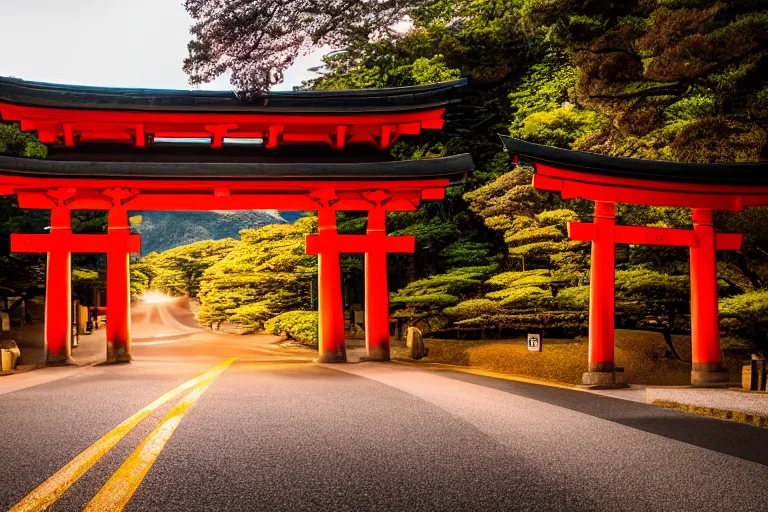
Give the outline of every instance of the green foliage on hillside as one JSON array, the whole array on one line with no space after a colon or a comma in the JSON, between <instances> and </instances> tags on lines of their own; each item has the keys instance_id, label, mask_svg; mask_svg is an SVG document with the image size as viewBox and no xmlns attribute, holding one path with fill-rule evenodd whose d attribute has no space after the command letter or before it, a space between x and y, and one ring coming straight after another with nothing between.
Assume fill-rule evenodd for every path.
<instances>
[{"instance_id":1,"label":"green foliage on hillside","mask_svg":"<svg viewBox=\"0 0 768 512\"><path fill-rule=\"evenodd\" d=\"M134 269L147 277L147 286L152 289L161 291L174 295L188 295L194 297L198 295L200 287L200 281L204 273L208 268L222 260L238 244L232 238L214 241L204 241L178 247L158 254L154 252L147 255L139 262L133 265Z\"/></svg>"},{"instance_id":2,"label":"green foliage on hillside","mask_svg":"<svg viewBox=\"0 0 768 512\"><path fill-rule=\"evenodd\" d=\"M140 217L140 221L137 225L137 231L142 235L142 254L146 255L152 252L163 252L173 248L205 240L222 240L228 238L237 238L240 231L244 229L254 229L271 224L283 221L267 212L251 210L239 211L142 211L134 212Z\"/></svg>"},{"instance_id":3,"label":"green foliage on hillside","mask_svg":"<svg viewBox=\"0 0 768 512\"><path fill-rule=\"evenodd\" d=\"M394 294L391 302L398 315L424 321L434 328L554 328L573 333L584 329L588 304L589 245L568 240L568 221L590 221L592 205L536 191L531 186L531 170L524 167L513 169L495 143L494 130L541 144L627 156L704 162L752 161L767 157L768 140L764 101L768 79L764 21L768 13L760 2L742 2L731 6L704 0L685 5L673 2L545 2L470 2L440 1L418 11L413 31L394 39L370 42L363 52L335 53L328 63L329 74L307 85L322 88L359 87L356 76L365 76L369 84L393 86L420 83L412 64L432 62L437 77L440 70L457 70L471 81L465 105L451 114L443 134L419 143L401 142L393 152L398 158L416 158L470 151L479 167L475 177L449 190L445 204L415 214L390 216L397 233L416 234L424 265L416 263L411 282ZM620 247L617 259L617 315L623 325L662 330L687 329L689 302L687 252L678 248ZM748 256L732 255L719 267L725 295L747 290L765 275L764 255L756 249L768 240L764 232L764 212L724 216L720 219L747 232ZM621 206L617 214L620 223L690 228L690 213L680 209ZM481 277L461 268L492 264L496 270ZM740 30L739 39L727 38Z\"/></svg>"},{"instance_id":4,"label":"green foliage on hillside","mask_svg":"<svg viewBox=\"0 0 768 512\"><path fill-rule=\"evenodd\" d=\"M389 233L416 235L418 255L389 257L393 314L433 330L458 330L470 335L502 334L506 330L553 330L568 334L583 333L588 319L590 246L568 238L567 225L573 221L591 222L593 204L533 190L531 168L513 165L502 151L496 133L503 133L541 144L619 156L701 162L734 162L768 160L768 9L762 0L716 1L632 0L628 1L438 0L397 3L397 14L391 2L353 2L354 9L386 25L395 16L410 15L413 28L401 34L368 25L352 31L346 16L327 18L321 34L315 25L302 27L301 36L317 43L333 36L337 50L326 57L324 74L301 87L320 89L405 86L465 77L470 81L462 104L448 110L445 129L397 142L391 154L401 160L470 152L478 166L474 175L448 189L445 201L425 204L418 211L388 214ZM200 277L201 317L206 322L237 321L254 330L279 313L309 309L309 282L315 277L314 259L303 255L303 235L313 228L304 219L292 227L269 227L249 234ZM616 263L617 322L624 327L663 331L671 352L671 332L689 329L688 253L686 249L645 246L619 246ZM761 293L768 279L768 209L754 209L741 214L717 214L716 228L745 233L744 251L720 255L718 274L727 332L757 339L762 333ZM683 209L618 205L617 222L624 224L691 228L690 212ZM198 40L220 43L217 52L249 32L268 33L272 25L244 26L236 15L225 28L199 10ZM221 71L213 54L193 51L194 77ZM249 55L226 63L239 69L283 69L272 62ZM340 232L360 232L366 223L358 214L341 218ZM278 75L250 80L243 74L235 81L247 90Z\"/></svg>"},{"instance_id":5,"label":"green foliage on hillside","mask_svg":"<svg viewBox=\"0 0 768 512\"><path fill-rule=\"evenodd\" d=\"M271 225L255 230L245 230L241 232L241 240L227 249L222 248L226 255L205 270L200 278L199 297L202 303L197 318L203 323L237 322L245 324L249 330L256 330L263 327L264 321L283 312L310 308L311 282L316 279L317 273L316 257L305 255L305 236L316 231L316 217L304 217L290 225Z\"/></svg>"}]
</instances>

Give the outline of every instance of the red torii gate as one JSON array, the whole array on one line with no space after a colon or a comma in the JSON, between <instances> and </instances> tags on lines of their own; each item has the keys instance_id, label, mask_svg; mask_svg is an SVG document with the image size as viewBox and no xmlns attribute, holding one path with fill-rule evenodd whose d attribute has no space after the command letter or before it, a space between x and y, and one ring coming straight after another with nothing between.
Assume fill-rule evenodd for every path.
<instances>
[{"instance_id":1,"label":"red torii gate","mask_svg":"<svg viewBox=\"0 0 768 512\"><path fill-rule=\"evenodd\" d=\"M690 247L691 310L692 338L696 340L692 347L693 351L692 358L696 362L692 382L702 383L700 372L716 372L718 377L726 378L720 370L719 334L716 271L716 250L740 250L742 242L742 234L715 233L712 224L712 210L693 210L693 230L654 227L622 226L615 225L615 203L596 201L595 205L594 220L592 224L573 222L568 223L569 237L575 241L592 241L591 264L589 324L589 373L585 374L584 383L597 385L604 384L603 372L613 372L614 348L615 258L615 244L624 244Z\"/></svg>"},{"instance_id":2,"label":"red torii gate","mask_svg":"<svg viewBox=\"0 0 768 512\"><path fill-rule=\"evenodd\" d=\"M51 264L48 269L48 281L58 283L46 297L58 297L47 302L49 338L59 346L68 347L69 331L61 326L70 325L69 308L62 308L70 299L55 290L70 289L69 252L107 252L107 322L109 340L116 340L108 353L111 361L130 360L130 341L127 254L139 250L139 235L129 235L127 249L121 240L128 235L127 210L193 210L286 209L318 212L318 234L307 236L307 254L318 254L319 272L319 329L321 362L342 362L346 360L339 255L344 252L366 253L366 335L370 360L389 360L389 320L386 253L391 252L414 252L414 237L389 237L385 230L386 211L415 211L421 201L441 199L450 180L446 177L405 179L380 176L375 180L304 180L300 189L294 181L238 182L216 181L216 186L195 180L128 180L124 178L62 179L0 175L11 187L7 189L0 188L0 193L15 192L21 207L51 209L57 220L50 235L13 235L13 251L49 252ZM70 210L109 210L109 235L73 235L68 223ZM369 211L369 224L366 235L341 235L336 232L336 211ZM472 168L471 158L465 155L424 161L420 167L445 170L440 173L462 173ZM67 197L67 207L57 207L60 189L42 190L42 184L69 184L64 193ZM0 157L0 172L11 160L16 165L21 159ZM46 168L70 163L41 161L36 164ZM408 162L392 162L382 166L395 169ZM112 164L99 164L98 168L110 169ZM318 163L318 170L329 167ZM67 361L68 353L59 360Z\"/></svg>"},{"instance_id":3,"label":"red torii gate","mask_svg":"<svg viewBox=\"0 0 768 512\"><path fill-rule=\"evenodd\" d=\"M594 221L590 224L569 222L569 237L575 240L592 241L589 316L589 371L583 375L585 385L608 386L620 385L614 370L615 244L642 244L690 247L692 356L691 385L706 387L728 386L728 374L721 361L716 272L716 250L740 250L742 234L716 233L713 225L712 212L716 209L739 211L748 206L768 205L768 182L761 182L768 167L764 164L687 164L608 157L547 147L501 136L506 149L517 161L520 156L532 162L535 168L533 186L538 189L559 192L564 199L577 198L595 201ZM615 203L621 203L691 208L692 212L693 230L635 226L616 226L615 221Z\"/></svg>"},{"instance_id":4,"label":"red torii gate","mask_svg":"<svg viewBox=\"0 0 768 512\"><path fill-rule=\"evenodd\" d=\"M52 151L45 161L0 157L0 195L16 194L21 208L51 209L53 218L51 235L14 236L13 249L49 253L47 303L47 329L52 359L65 362L69 356L70 252L107 251L108 356L111 361L130 360L130 342L128 252L138 251L139 238L129 235L127 210L226 210L265 209L319 211L319 234L307 240L309 252L319 254L321 361L345 361L339 252L366 252L367 338L371 359L389 359L388 306L386 252L413 252L414 241L410 237L387 238L384 219L387 211L414 211L425 200L442 199L452 177L461 177L474 168L470 155L414 161L387 161L385 150L401 137L443 128L443 113L466 83L465 79L423 86L347 91L309 91L267 94L243 100L231 92L148 90L71 86L31 82L0 77L0 118L19 123L22 130L35 133ZM70 210L109 210L108 235L72 235L69 220ZM336 211L369 211L368 234L350 237L336 234ZM167 145L193 142L201 144L193 151ZM352 146L363 147L352 155L341 150ZM302 145L301 150L284 151L288 145Z\"/></svg>"},{"instance_id":5,"label":"red torii gate","mask_svg":"<svg viewBox=\"0 0 768 512\"><path fill-rule=\"evenodd\" d=\"M126 362L131 360L130 343L130 288L129 253L140 253L141 235L130 233L127 211L120 207L110 209L108 221L108 234L73 234L71 228L71 210L63 204L72 197L73 190L52 191L60 205L51 210L50 234L44 235L11 234L11 251L47 253L45 312L45 329L46 363L51 364L69 363L71 359L72 315L71 298L71 253L107 253L107 302L109 309L106 331L107 345L107 362Z\"/></svg>"}]
</instances>

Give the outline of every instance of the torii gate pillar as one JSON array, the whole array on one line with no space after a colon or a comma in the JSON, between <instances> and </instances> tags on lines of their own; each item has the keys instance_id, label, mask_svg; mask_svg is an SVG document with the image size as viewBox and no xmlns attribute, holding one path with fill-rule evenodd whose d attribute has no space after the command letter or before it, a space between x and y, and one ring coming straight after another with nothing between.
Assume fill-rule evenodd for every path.
<instances>
[{"instance_id":1,"label":"torii gate pillar","mask_svg":"<svg viewBox=\"0 0 768 512\"><path fill-rule=\"evenodd\" d=\"M722 369L720 349L716 267L716 257L717 237L713 224L712 209L692 209L693 230L698 243L690 248L691 311L692 363L691 385L696 386L727 386L729 381L727 372Z\"/></svg>"},{"instance_id":2,"label":"torii gate pillar","mask_svg":"<svg viewBox=\"0 0 768 512\"><path fill-rule=\"evenodd\" d=\"M340 257L340 253L336 244L335 250L331 246L338 237L336 223L336 211L329 207L323 207L318 210L318 238L322 241L323 249L318 252L318 283L319 287L318 300L318 330L319 340L318 345L319 353L318 362L329 363L346 362L346 356L344 322L342 303Z\"/></svg>"},{"instance_id":3,"label":"torii gate pillar","mask_svg":"<svg viewBox=\"0 0 768 512\"><path fill-rule=\"evenodd\" d=\"M51 210L50 235L55 243L51 244L47 257L45 307L45 330L46 364L53 365L69 364L73 362L71 355L72 329L71 256L69 244L65 243L55 244L56 239L67 240L72 236L71 225L71 214L69 209L65 207L56 207Z\"/></svg>"},{"instance_id":4,"label":"torii gate pillar","mask_svg":"<svg viewBox=\"0 0 768 512\"><path fill-rule=\"evenodd\" d=\"M386 211L380 206L369 210L367 232L368 242L371 247L365 254L365 291L366 295L365 310L365 329L368 360L379 361L390 361L389 302L387 271L387 246L386 221Z\"/></svg>"},{"instance_id":5,"label":"torii gate pillar","mask_svg":"<svg viewBox=\"0 0 768 512\"><path fill-rule=\"evenodd\" d=\"M392 252L412 253L415 249L415 236L387 236L385 229L386 212L380 201L386 193L379 191L367 194L367 199L376 204L369 212L367 233L363 235L337 234L334 211L321 209L318 213L318 234L306 236L306 253L318 255L320 276L319 335L320 362L345 362L343 313L341 303L339 253L365 253L366 313L365 331L368 356L364 359L371 361L388 361L390 357L389 314L389 300L387 282L387 253Z\"/></svg>"},{"instance_id":6,"label":"torii gate pillar","mask_svg":"<svg viewBox=\"0 0 768 512\"><path fill-rule=\"evenodd\" d=\"M584 384L615 384L614 363L615 279L615 203L597 201L594 207L594 237L592 241L589 313L589 372L583 376Z\"/></svg>"},{"instance_id":7,"label":"torii gate pillar","mask_svg":"<svg viewBox=\"0 0 768 512\"><path fill-rule=\"evenodd\" d=\"M109 210L108 219L107 276L106 294L107 298L107 318L106 327L107 349L107 363L129 362L131 358L130 294L129 246L130 230L127 211L122 207L115 207Z\"/></svg>"},{"instance_id":8,"label":"torii gate pillar","mask_svg":"<svg viewBox=\"0 0 768 512\"><path fill-rule=\"evenodd\" d=\"M130 362L130 308L129 253L140 252L140 235L130 235L127 213L123 206L115 206L109 210L108 234L72 234L69 207L57 206L52 209L50 234L11 234L11 251L16 252L48 253L46 281L45 322L46 363L51 364L66 364L71 362L72 315L71 286L71 253L107 253L107 362Z\"/></svg>"}]
</instances>

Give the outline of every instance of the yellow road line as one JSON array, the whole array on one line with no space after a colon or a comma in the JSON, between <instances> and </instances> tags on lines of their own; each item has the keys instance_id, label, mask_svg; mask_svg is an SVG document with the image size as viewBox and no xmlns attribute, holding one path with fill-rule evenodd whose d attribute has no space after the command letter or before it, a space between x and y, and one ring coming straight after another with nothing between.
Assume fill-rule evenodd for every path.
<instances>
[{"instance_id":1,"label":"yellow road line","mask_svg":"<svg viewBox=\"0 0 768 512\"><path fill-rule=\"evenodd\" d=\"M109 479L85 508L84 512L115 512L122 511L128 503L152 466L179 425L185 414L214 381L226 368L225 366L198 384L175 406L168 413L161 422L142 442ZM227 365L233 363L233 359L228 361Z\"/></svg>"},{"instance_id":2,"label":"yellow road line","mask_svg":"<svg viewBox=\"0 0 768 512\"><path fill-rule=\"evenodd\" d=\"M138 424L167 402L210 378L211 375L218 375L235 360L227 360L215 366L201 375L182 384L176 388L166 393L130 417L78 455L48 479L41 484L14 506L9 512L41 511L47 509L89 469L107 453L126 435Z\"/></svg>"},{"instance_id":3,"label":"yellow road line","mask_svg":"<svg viewBox=\"0 0 768 512\"><path fill-rule=\"evenodd\" d=\"M498 379L507 380L544 386L577 391L588 391L584 388L567 384L548 381L541 379L527 377L474 368L455 368L454 370L465 373L490 377Z\"/></svg>"}]
</instances>

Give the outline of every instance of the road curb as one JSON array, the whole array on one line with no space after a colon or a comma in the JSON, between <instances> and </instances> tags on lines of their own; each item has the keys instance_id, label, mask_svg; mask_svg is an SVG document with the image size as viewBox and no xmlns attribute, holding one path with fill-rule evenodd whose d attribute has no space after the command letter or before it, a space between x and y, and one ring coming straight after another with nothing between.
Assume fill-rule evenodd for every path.
<instances>
[{"instance_id":1,"label":"road curb","mask_svg":"<svg viewBox=\"0 0 768 512\"><path fill-rule=\"evenodd\" d=\"M46 384L77 375L91 368L95 367L95 363L84 366L44 366L32 370L7 374L2 381L4 385L0 387L0 395L8 394ZM16 375L16 378L11 378Z\"/></svg>"},{"instance_id":2,"label":"road curb","mask_svg":"<svg viewBox=\"0 0 768 512\"><path fill-rule=\"evenodd\" d=\"M735 422L753 426L764 429L768 429L768 416L743 412L735 410L727 410L715 408L694 405L678 402L656 399L649 403L649 405L673 409L689 413L721 420Z\"/></svg>"},{"instance_id":3,"label":"road curb","mask_svg":"<svg viewBox=\"0 0 768 512\"><path fill-rule=\"evenodd\" d=\"M653 405L666 404L676 404L676 408L691 409L691 412L697 412L693 409L701 409L704 414L726 419L737 416L748 416L752 418L768 418L768 393L750 393L735 389L704 389L689 387L646 387L646 403Z\"/></svg>"}]
</instances>

